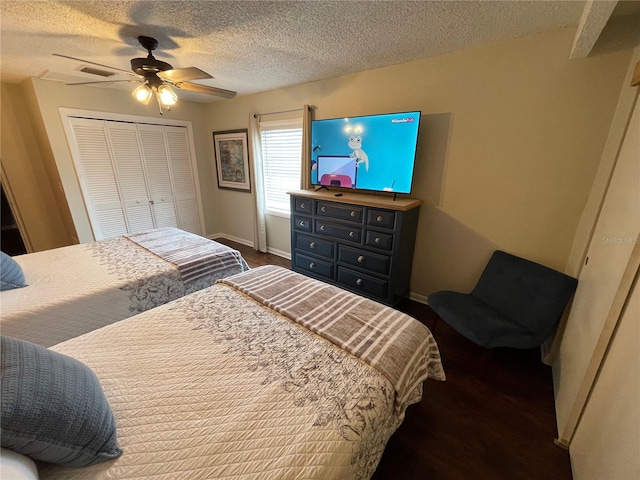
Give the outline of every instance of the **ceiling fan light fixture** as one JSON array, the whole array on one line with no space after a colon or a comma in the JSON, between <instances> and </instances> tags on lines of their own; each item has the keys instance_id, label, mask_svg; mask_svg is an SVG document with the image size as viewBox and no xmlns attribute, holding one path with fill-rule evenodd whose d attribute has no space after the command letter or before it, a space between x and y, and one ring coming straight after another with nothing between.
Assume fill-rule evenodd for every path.
<instances>
[{"instance_id":1,"label":"ceiling fan light fixture","mask_svg":"<svg viewBox=\"0 0 640 480\"><path fill-rule=\"evenodd\" d=\"M175 105L178 99L176 93L172 90L170 86L165 84L161 85L157 88L157 95L159 96L161 104L166 107L169 107Z\"/></svg>"},{"instance_id":2,"label":"ceiling fan light fixture","mask_svg":"<svg viewBox=\"0 0 640 480\"><path fill-rule=\"evenodd\" d=\"M142 84L135 88L132 93L135 99L144 104L148 104L153 94L152 90L147 84Z\"/></svg>"}]
</instances>

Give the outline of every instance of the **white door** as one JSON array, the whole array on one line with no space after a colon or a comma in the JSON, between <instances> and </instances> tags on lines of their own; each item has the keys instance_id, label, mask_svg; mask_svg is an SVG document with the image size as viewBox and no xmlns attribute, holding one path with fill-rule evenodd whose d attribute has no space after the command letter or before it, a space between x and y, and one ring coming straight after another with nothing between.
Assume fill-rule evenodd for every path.
<instances>
[{"instance_id":1,"label":"white door","mask_svg":"<svg viewBox=\"0 0 640 480\"><path fill-rule=\"evenodd\" d=\"M636 283L628 298L627 303L607 353L606 361L599 375L571 444L571 460L574 480L625 479L640 479L640 376L637 369L640 364L640 283Z\"/></svg>"},{"instance_id":2,"label":"white door","mask_svg":"<svg viewBox=\"0 0 640 480\"><path fill-rule=\"evenodd\" d=\"M141 231L154 228L149 197L138 139L137 132L135 124L120 122L104 122L112 148L113 160L124 207L129 232Z\"/></svg>"},{"instance_id":3,"label":"white door","mask_svg":"<svg viewBox=\"0 0 640 480\"><path fill-rule=\"evenodd\" d=\"M80 185L96 240L128 233L128 228L119 191L117 178L112 162L112 155L103 120L99 120L79 118L71 118L71 124L74 138L74 142L70 142L75 146L74 159L79 158L75 163Z\"/></svg>"},{"instance_id":4,"label":"white door","mask_svg":"<svg viewBox=\"0 0 640 480\"><path fill-rule=\"evenodd\" d=\"M592 363L595 354L602 355L607 346L608 338L600 339L605 323L614 306L619 304L620 297L627 294L619 291L632 257L632 253L640 235L640 108L637 102L618 158L587 254L587 260L581 272L576 292L560 347L559 368L553 367L557 373L556 406L558 429L561 441L569 441L572 437L579 414L584 404L586 394L591 384L590 376L595 376Z\"/></svg>"},{"instance_id":5,"label":"white door","mask_svg":"<svg viewBox=\"0 0 640 480\"><path fill-rule=\"evenodd\" d=\"M169 152L169 158L174 190L175 205L178 219L178 226L183 230L198 234L201 234L200 221L200 216L198 210L198 205L194 180L195 176L192 170L191 157L189 151L189 142L186 128L182 127L170 127L168 126L164 128L167 141L167 145Z\"/></svg>"},{"instance_id":6,"label":"white door","mask_svg":"<svg viewBox=\"0 0 640 480\"><path fill-rule=\"evenodd\" d=\"M152 209L156 227L177 227L178 223L175 208L172 182L163 127L158 125L138 125L138 129L148 180Z\"/></svg>"},{"instance_id":7,"label":"white door","mask_svg":"<svg viewBox=\"0 0 640 480\"><path fill-rule=\"evenodd\" d=\"M193 171L189 132L186 127L169 126L69 117L73 138L71 144L73 156L95 239L99 240L109 237L160 227L178 227L201 235L201 224L195 179L197 174Z\"/></svg>"}]
</instances>

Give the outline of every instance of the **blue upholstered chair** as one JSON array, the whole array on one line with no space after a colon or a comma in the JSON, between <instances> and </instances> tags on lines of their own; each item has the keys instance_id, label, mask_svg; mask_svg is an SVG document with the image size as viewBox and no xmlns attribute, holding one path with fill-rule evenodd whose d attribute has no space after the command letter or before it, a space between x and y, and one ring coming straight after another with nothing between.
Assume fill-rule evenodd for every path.
<instances>
[{"instance_id":1,"label":"blue upholstered chair","mask_svg":"<svg viewBox=\"0 0 640 480\"><path fill-rule=\"evenodd\" d=\"M466 294L450 291L439 291L428 296L428 303L441 319L471 341L486 348L505 347L524 349L538 347L553 333L562 314L577 286L577 280L560 272L541 265L498 250L494 252L471 294Z\"/></svg>"}]
</instances>

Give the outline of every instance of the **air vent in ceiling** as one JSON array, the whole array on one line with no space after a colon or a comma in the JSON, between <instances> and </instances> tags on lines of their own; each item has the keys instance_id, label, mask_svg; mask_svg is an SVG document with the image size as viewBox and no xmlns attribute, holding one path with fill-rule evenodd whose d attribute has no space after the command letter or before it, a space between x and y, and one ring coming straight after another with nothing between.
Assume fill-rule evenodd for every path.
<instances>
[{"instance_id":1,"label":"air vent in ceiling","mask_svg":"<svg viewBox=\"0 0 640 480\"><path fill-rule=\"evenodd\" d=\"M108 77L113 76L116 74L114 72L102 70L96 68L88 67L84 67L78 70L81 71L81 72L98 76L103 77Z\"/></svg>"}]
</instances>

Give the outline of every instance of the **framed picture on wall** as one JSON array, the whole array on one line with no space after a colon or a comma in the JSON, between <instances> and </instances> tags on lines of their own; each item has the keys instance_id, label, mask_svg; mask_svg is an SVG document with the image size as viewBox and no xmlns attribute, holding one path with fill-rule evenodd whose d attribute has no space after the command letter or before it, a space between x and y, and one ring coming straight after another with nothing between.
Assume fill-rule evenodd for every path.
<instances>
[{"instance_id":1,"label":"framed picture on wall","mask_svg":"<svg viewBox=\"0 0 640 480\"><path fill-rule=\"evenodd\" d=\"M217 174L218 188L250 192L251 191L247 134L247 129L213 132L214 151Z\"/></svg>"}]
</instances>

